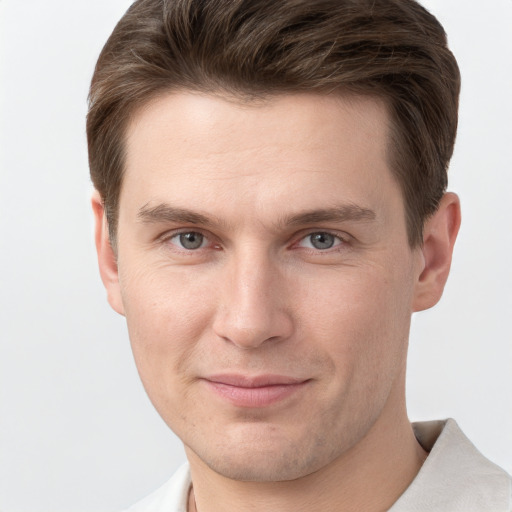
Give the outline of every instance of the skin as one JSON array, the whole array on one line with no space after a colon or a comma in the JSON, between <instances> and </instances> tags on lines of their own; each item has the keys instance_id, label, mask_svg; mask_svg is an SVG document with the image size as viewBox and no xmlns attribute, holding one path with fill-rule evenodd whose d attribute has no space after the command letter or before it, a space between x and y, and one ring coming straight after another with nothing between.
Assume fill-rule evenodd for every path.
<instances>
[{"instance_id":1,"label":"skin","mask_svg":"<svg viewBox=\"0 0 512 512\"><path fill-rule=\"evenodd\" d=\"M373 98L309 94L277 96L258 103L238 103L219 96L180 92L157 98L136 114L127 132L126 169L120 197L117 255L110 246L101 199L95 194L96 239L100 270L112 307L126 317L136 364L148 395L166 423L184 442L193 480L189 509L209 512L226 510L253 511L387 510L415 477L426 455L415 439L405 409L405 368L411 313L435 305L442 293L460 220L458 197L446 193L436 214L426 222L423 246L412 248L408 244L402 195L388 165L388 114L383 103ZM270 374L294 378L303 383L289 395L265 406L239 406L222 397L210 387L212 376L226 373L253 377ZM197 249L184 248L182 233L201 244ZM332 242L332 247L316 248L312 235L320 233L322 241Z\"/></svg>"}]
</instances>

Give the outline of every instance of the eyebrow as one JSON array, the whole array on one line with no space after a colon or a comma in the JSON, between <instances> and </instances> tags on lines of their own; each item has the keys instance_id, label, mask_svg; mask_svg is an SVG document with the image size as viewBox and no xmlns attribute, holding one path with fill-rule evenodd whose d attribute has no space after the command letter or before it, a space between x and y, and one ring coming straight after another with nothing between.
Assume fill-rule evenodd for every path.
<instances>
[{"instance_id":1,"label":"eyebrow","mask_svg":"<svg viewBox=\"0 0 512 512\"><path fill-rule=\"evenodd\" d=\"M339 223L351 221L366 222L376 220L376 215L373 210L353 204L347 204L330 208L311 210L288 216L278 222L281 225L289 225L294 226L306 224L312 224L324 222L334 222Z\"/></svg>"},{"instance_id":2,"label":"eyebrow","mask_svg":"<svg viewBox=\"0 0 512 512\"><path fill-rule=\"evenodd\" d=\"M372 221L376 219L376 215L373 210L353 204L347 204L328 208L317 209L301 212L283 217L276 222L277 227L306 225L325 222L330 222L339 223L352 221L363 222ZM137 218L144 223L164 223L164 222L193 224L207 227L218 226L224 226L227 224L218 218L209 216L189 209L174 207L171 205L163 203L150 207L148 203L139 209Z\"/></svg>"},{"instance_id":3,"label":"eyebrow","mask_svg":"<svg viewBox=\"0 0 512 512\"><path fill-rule=\"evenodd\" d=\"M145 223L160 223L165 222L197 224L207 227L215 225L224 224L220 219L213 218L195 211L187 209L174 207L168 204L163 203L152 207L147 204L140 208L136 218Z\"/></svg>"}]
</instances>

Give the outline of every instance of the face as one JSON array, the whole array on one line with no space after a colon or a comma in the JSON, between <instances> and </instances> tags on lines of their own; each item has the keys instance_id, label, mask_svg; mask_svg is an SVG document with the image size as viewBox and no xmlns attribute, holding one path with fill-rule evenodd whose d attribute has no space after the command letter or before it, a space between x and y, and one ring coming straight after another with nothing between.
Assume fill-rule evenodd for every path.
<instances>
[{"instance_id":1,"label":"face","mask_svg":"<svg viewBox=\"0 0 512 512\"><path fill-rule=\"evenodd\" d=\"M335 461L357 445L376 423L403 410L403 381L410 317L415 303L416 285L424 263L421 251L409 248L402 196L388 166L388 113L379 100L339 96L291 95L270 98L264 102L240 104L218 97L176 92L156 100L138 113L127 132L126 172L120 196L117 266L109 290L111 305L126 316L135 360L147 393L164 420L184 442L189 455L223 475L236 479L264 481L290 480L311 473Z\"/></svg>"}]
</instances>

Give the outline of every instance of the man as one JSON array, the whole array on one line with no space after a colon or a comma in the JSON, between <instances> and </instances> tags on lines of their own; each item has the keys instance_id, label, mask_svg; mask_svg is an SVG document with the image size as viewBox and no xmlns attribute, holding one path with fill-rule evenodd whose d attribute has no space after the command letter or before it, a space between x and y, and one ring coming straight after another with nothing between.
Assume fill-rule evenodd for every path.
<instances>
[{"instance_id":1,"label":"man","mask_svg":"<svg viewBox=\"0 0 512 512\"><path fill-rule=\"evenodd\" d=\"M91 174L96 190L93 200L100 271L112 307L126 317L136 363L147 393L163 419L183 441L189 463L170 482L130 510L137 511L413 511L511 511L511 481L507 474L481 456L452 421L410 425L405 406L405 368L411 313L436 305L443 291L460 222L459 198L446 190L446 173L455 138L460 81L458 69L439 22L413 0L326 1L137 0L121 20L100 55L91 87L88 133Z\"/></svg>"}]
</instances>

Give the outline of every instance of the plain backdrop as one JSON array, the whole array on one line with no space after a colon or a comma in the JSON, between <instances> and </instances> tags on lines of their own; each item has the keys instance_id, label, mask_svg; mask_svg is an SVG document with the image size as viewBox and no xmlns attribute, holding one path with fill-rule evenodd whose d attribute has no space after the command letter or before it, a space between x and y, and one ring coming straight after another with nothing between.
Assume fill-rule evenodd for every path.
<instances>
[{"instance_id":1,"label":"plain backdrop","mask_svg":"<svg viewBox=\"0 0 512 512\"><path fill-rule=\"evenodd\" d=\"M127 0L0 0L0 467L0 509L4 512L99 512L120 510L163 483L185 458L180 444L154 411L141 386L131 356L124 320L109 309L96 267L89 200L91 189L88 173L84 123L88 86L97 55L116 22L131 3ZM439 17L448 32L450 44L460 64L463 80L459 136L450 171L450 189L461 194L463 223L454 259L452 275L440 305L413 318L408 381L408 403L411 420L454 417L483 453L512 473L512 126L512 0L424 0L423 4Z\"/></svg>"}]
</instances>

